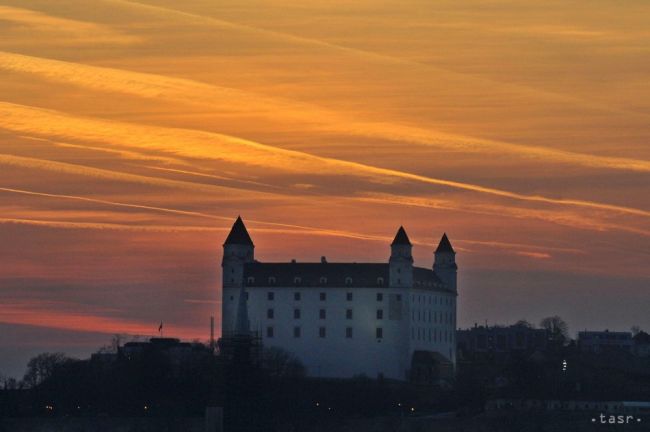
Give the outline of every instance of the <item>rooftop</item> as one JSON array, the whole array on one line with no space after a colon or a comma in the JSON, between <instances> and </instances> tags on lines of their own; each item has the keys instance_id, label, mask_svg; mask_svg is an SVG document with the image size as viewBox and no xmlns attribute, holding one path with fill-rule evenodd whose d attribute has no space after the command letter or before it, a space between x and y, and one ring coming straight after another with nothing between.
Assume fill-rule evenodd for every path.
<instances>
[{"instance_id":1,"label":"rooftop","mask_svg":"<svg viewBox=\"0 0 650 432\"><path fill-rule=\"evenodd\" d=\"M244 278L248 286L266 287L270 285L278 286L325 287L386 287L389 283L389 263L329 263L325 261L316 263L300 263L296 262L282 263L266 263L256 262L244 264ZM447 292L444 284L438 277L432 269L413 267L414 288L422 288Z\"/></svg>"}]
</instances>

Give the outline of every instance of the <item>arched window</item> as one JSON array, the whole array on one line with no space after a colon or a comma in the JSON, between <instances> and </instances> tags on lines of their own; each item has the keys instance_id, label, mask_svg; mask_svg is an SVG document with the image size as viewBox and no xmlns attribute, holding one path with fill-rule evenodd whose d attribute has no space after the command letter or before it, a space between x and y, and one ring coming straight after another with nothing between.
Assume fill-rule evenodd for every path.
<instances>
[{"instance_id":1,"label":"arched window","mask_svg":"<svg viewBox=\"0 0 650 432\"><path fill-rule=\"evenodd\" d=\"M323 276L321 277L320 278L320 284L323 285L327 284L327 278Z\"/></svg>"},{"instance_id":2,"label":"arched window","mask_svg":"<svg viewBox=\"0 0 650 432\"><path fill-rule=\"evenodd\" d=\"M345 280L345 285L347 286L351 286L353 283L353 281L351 277L346 277Z\"/></svg>"},{"instance_id":3,"label":"arched window","mask_svg":"<svg viewBox=\"0 0 650 432\"><path fill-rule=\"evenodd\" d=\"M302 280L301 281L301 277L294 277L294 284L296 285L300 285Z\"/></svg>"},{"instance_id":4,"label":"arched window","mask_svg":"<svg viewBox=\"0 0 650 432\"><path fill-rule=\"evenodd\" d=\"M249 285L253 285L255 281L255 278L251 276L250 275L247 279L247 284Z\"/></svg>"},{"instance_id":5,"label":"arched window","mask_svg":"<svg viewBox=\"0 0 650 432\"><path fill-rule=\"evenodd\" d=\"M276 283L276 278L272 276L268 278L268 284L271 285L275 285Z\"/></svg>"},{"instance_id":6,"label":"arched window","mask_svg":"<svg viewBox=\"0 0 650 432\"><path fill-rule=\"evenodd\" d=\"M383 286L384 284L384 279L382 277L378 277L377 280L377 286Z\"/></svg>"}]
</instances>

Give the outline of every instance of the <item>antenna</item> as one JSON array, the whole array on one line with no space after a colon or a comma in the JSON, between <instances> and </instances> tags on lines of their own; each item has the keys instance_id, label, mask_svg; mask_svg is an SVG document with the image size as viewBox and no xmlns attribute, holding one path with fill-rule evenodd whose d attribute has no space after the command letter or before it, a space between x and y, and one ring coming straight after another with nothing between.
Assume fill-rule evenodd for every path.
<instances>
[{"instance_id":1,"label":"antenna","mask_svg":"<svg viewBox=\"0 0 650 432\"><path fill-rule=\"evenodd\" d=\"M213 352L214 350L215 345L214 336L214 316L211 316L210 319L210 348Z\"/></svg>"}]
</instances>

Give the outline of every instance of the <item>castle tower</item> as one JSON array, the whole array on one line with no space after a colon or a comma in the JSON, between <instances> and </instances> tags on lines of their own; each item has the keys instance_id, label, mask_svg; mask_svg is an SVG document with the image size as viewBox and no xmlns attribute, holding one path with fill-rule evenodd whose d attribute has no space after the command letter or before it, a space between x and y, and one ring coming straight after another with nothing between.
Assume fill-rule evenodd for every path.
<instances>
[{"instance_id":1,"label":"castle tower","mask_svg":"<svg viewBox=\"0 0 650 432\"><path fill-rule=\"evenodd\" d=\"M411 287L413 283L413 268L412 245L404 228L401 225L391 245L391 255L389 261L389 273L390 281L389 285L392 287Z\"/></svg>"},{"instance_id":2,"label":"castle tower","mask_svg":"<svg viewBox=\"0 0 650 432\"><path fill-rule=\"evenodd\" d=\"M436 250L433 268L436 274L448 287L454 291L457 291L457 270L458 268L455 261L455 252L445 232L444 233Z\"/></svg>"},{"instance_id":3,"label":"castle tower","mask_svg":"<svg viewBox=\"0 0 650 432\"><path fill-rule=\"evenodd\" d=\"M222 333L225 334L248 327L248 318L246 314L246 297L244 279L244 264L254 262L254 245L241 217L238 216L223 246L224 251L222 262ZM237 297L238 301L228 301ZM245 318L246 323L242 322ZM243 307L244 311L240 312Z\"/></svg>"}]
</instances>

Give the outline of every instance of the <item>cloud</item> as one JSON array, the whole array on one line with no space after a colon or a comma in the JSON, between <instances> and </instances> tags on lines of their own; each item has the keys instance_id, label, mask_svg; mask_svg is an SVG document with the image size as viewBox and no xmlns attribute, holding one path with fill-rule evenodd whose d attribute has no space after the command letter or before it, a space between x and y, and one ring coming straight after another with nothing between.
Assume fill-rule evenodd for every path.
<instances>
[{"instance_id":1,"label":"cloud","mask_svg":"<svg viewBox=\"0 0 650 432\"><path fill-rule=\"evenodd\" d=\"M435 178L387 168L382 168L355 162L317 156L298 151L283 149L227 135L193 130L168 128L76 117L57 112L4 102L0 102L0 127L23 134L33 134L89 141L135 148L161 151L181 157L227 162L242 166L277 170L284 173L317 175L321 173L356 176L383 183L409 181L457 189L521 201L602 210L645 217L650 217L650 212L636 208L576 199L560 199L537 195L530 195L468 183ZM161 185L206 188L207 185L196 185L192 183L158 179L130 174L109 173L102 170L87 168L87 172L94 175ZM70 165L41 162L43 168L63 168ZM18 159L1 155L0 163ZM83 169L76 168L82 175Z\"/></svg>"},{"instance_id":2,"label":"cloud","mask_svg":"<svg viewBox=\"0 0 650 432\"><path fill-rule=\"evenodd\" d=\"M528 257L536 259L550 259L551 255L547 253L538 252L524 251L517 251L516 254L521 256Z\"/></svg>"},{"instance_id":3,"label":"cloud","mask_svg":"<svg viewBox=\"0 0 650 432\"><path fill-rule=\"evenodd\" d=\"M82 313L72 310L57 310L58 302L37 300L10 301L0 302L0 323L15 324L37 326L48 328L110 334L155 335L157 331L157 322L148 322L105 315L98 313ZM171 328L174 334L185 339L193 339L203 336L203 332L194 327L172 323L165 323L166 327ZM83 307L81 304L76 307Z\"/></svg>"},{"instance_id":4,"label":"cloud","mask_svg":"<svg viewBox=\"0 0 650 432\"><path fill-rule=\"evenodd\" d=\"M510 217L529 220L534 219L574 228L595 231L606 231L611 230L624 231L645 236L650 236L650 231L637 228L631 224L626 225L589 215L582 215L574 212L543 209L525 208L520 208L492 203L481 203L412 196L401 196L379 193L370 193L357 198L358 200L372 203L391 204L397 206L407 206L433 209L450 210L468 213Z\"/></svg>"},{"instance_id":5,"label":"cloud","mask_svg":"<svg viewBox=\"0 0 650 432\"><path fill-rule=\"evenodd\" d=\"M264 197L264 193L251 191L247 191L209 184L167 179L98 168L75 164L50 160L4 154L0 154L0 164L10 165L27 168L38 169L67 174L79 175L84 176L107 180L127 182L185 190L193 190L199 192L204 192L221 193L224 198L227 196L241 198L243 193L247 193L260 199Z\"/></svg>"},{"instance_id":6,"label":"cloud","mask_svg":"<svg viewBox=\"0 0 650 432\"><path fill-rule=\"evenodd\" d=\"M340 133L418 144L423 146L474 153L508 154L521 158L595 168L650 172L650 160L594 155L551 148L509 143L442 132L415 126L408 126L393 122L372 122L361 119L350 120L349 116L308 104L279 98L272 98L236 89L211 85L192 80L41 58L0 51L0 69L37 75L43 78L98 91L117 92L147 98L164 100L193 105L200 105L216 112L218 108L227 112L249 115L260 115L280 121L301 121L313 125L314 131L325 130Z\"/></svg>"},{"instance_id":7,"label":"cloud","mask_svg":"<svg viewBox=\"0 0 650 432\"><path fill-rule=\"evenodd\" d=\"M43 35L41 42L49 45L54 44L63 44L77 46L103 44L123 45L139 43L140 39L134 36L122 33L104 25L56 17L32 10L0 5L0 20L27 27L28 31L23 36L26 43L35 33ZM9 33L8 37L0 39L0 45L8 41L14 44L20 41L15 34ZM10 31L16 32L16 28L10 28ZM17 32L22 35L23 31Z\"/></svg>"}]
</instances>

